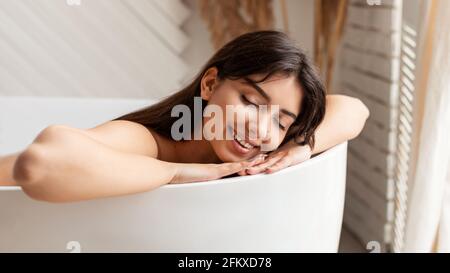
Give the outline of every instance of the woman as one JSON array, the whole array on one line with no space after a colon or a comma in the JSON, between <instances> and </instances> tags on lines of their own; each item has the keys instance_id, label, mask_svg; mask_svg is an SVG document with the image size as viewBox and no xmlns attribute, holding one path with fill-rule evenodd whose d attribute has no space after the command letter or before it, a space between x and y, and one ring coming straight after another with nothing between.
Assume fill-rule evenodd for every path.
<instances>
[{"instance_id":1,"label":"woman","mask_svg":"<svg viewBox=\"0 0 450 273\"><path fill-rule=\"evenodd\" d=\"M3 185L20 185L25 193L34 199L52 202L65 202L128 194L151 190L168 183L181 183L210 180L234 174L247 175L262 173L271 173L301 162L335 145L355 137L360 133L369 114L368 110L359 100L344 96L327 96L323 85L306 55L284 33L273 31L261 31L242 35L224 46L210 59L191 84L157 104L120 117L89 129L81 129L60 125L52 125L43 130L23 152L0 159L0 180ZM234 109L233 118L208 115L195 116L196 98L201 98L201 111L212 105L224 112L230 106ZM173 116L173 109L182 105L190 114L187 125L180 127L184 129L183 135L188 137L180 140L174 136L180 117ZM214 118L215 135L223 137L207 138L204 133L207 125ZM188 139L196 134L201 139Z\"/></svg>"}]
</instances>

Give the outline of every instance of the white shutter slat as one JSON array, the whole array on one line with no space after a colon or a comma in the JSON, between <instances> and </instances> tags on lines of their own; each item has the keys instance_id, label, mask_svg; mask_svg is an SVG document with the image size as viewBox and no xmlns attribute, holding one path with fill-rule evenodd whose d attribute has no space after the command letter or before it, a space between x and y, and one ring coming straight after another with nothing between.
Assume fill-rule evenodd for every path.
<instances>
[{"instance_id":1,"label":"white shutter slat","mask_svg":"<svg viewBox=\"0 0 450 273\"><path fill-rule=\"evenodd\" d=\"M54 86L65 86L65 92L82 94L88 89L85 82L101 82L99 81L90 81L89 78L99 77L92 68L84 62L76 48L71 47L69 43L64 40L64 31L59 32L50 29L48 26L56 22L48 19L54 18L53 14L42 10L43 5L27 5L21 1L17 1L15 6L10 4L2 5L2 9L9 14L14 14L14 23L18 25L23 31L23 35L29 39L32 43L23 45L25 51L32 51L34 56L39 59L36 64L37 68L40 72L47 71L47 74L42 77L54 81L58 79L57 75L61 73L65 74L70 80L63 79L54 83ZM52 62L56 65L54 68L43 69L43 65ZM19 33L15 32L15 40ZM73 69L78 66L80 69ZM80 79L86 79L81 82ZM62 90L56 90L62 93ZM22 78L26 78L24 74ZM58 93L53 94L58 95Z\"/></svg>"},{"instance_id":2,"label":"white shutter slat","mask_svg":"<svg viewBox=\"0 0 450 273\"><path fill-rule=\"evenodd\" d=\"M53 33L57 37L65 41L79 56L74 56L91 68L87 71L92 71L90 75L86 77L81 77L77 80L84 83L89 86L85 89L78 91L78 94L88 96L94 94L105 96L117 94L123 88L130 88L135 93L139 88L130 77L131 74L120 67L125 62L130 62L121 58L114 48L115 43L109 42L103 36L109 34L110 30L102 28L100 19L91 20L95 11L91 6L78 9L67 5L63 2L47 2L43 4L33 1L28 5L33 5L38 16ZM76 70L82 70L83 66L75 65L67 69L72 73L77 73ZM109 82L114 78L114 86ZM66 55L65 58L69 59L71 55ZM105 13L102 18L108 17ZM133 72L132 68L128 68Z\"/></svg>"},{"instance_id":3,"label":"white shutter slat","mask_svg":"<svg viewBox=\"0 0 450 273\"><path fill-rule=\"evenodd\" d=\"M179 54L188 46L189 40L187 36L174 24L151 3L159 1L137 0L133 0L135 1L121 2L125 5L130 9L150 28L157 34L157 36L168 44L172 50Z\"/></svg>"},{"instance_id":4,"label":"white shutter slat","mask_svg":"<svg viewBox=\"0 0 450 273\"><path fill-rule=\"evenodd\" d=\"M371 115L359 137L349 143L348 178L349 188L346 209L349 213L344 217L344 221L351 231L358 235L363 244L373 239L380 243L383 249L388 250L392 238L391 234L393 217L393 199L395 195L394 184L394 175L397 145L396 140L399 110L400 65L401 43L401 0L381 1L381 5L370 5L364 0L354 0L349 3L348 15L345 32L342 41L342 60L340 64L340 84L344 93L361 99L370 110Z\"/></svg>"},{"instance_id":5,"label":"white shutter slat","mask_svg":"<svg viewBox=\"0 0 450 273\"><path fill-rule=\"evenodd\" d=\"M1 17L0 30L3 34L1 38L5 41L5 45L9 47L18 54L14 55L25 61L27 65L31 67L35 76L36 84L43 84L41 85L36 85L31 82L29 88L32 90L47 88L54 89L54 84L66 82L72 85L78 85L74 80L72 76L61 70L61 67L54 58L49 58L49 53L40 45L35 43L35 41L28 36L27 33L16 24L7 13L4 13L4 9L1 9L3 13ZM55 74L51 72L55 70ZM41 78L41 80L37 80L37 78ZM32 50L29 49L31 45Z\"/></svg>"},{"instance_id":6,"label":"white shutter slat","mask_svg":"<svg viewBox=\"0 0 450 273\"><path fill-rule=\"evenodd\" d=\"M176 55L161 42L150 30L140 23L138 19L123 6L119 0L116 5L112 5L106 0L89 1L90 5L98 5L98 7L110 13L118 24L115 26L119 26L123 27L123 31L128 33L135 44L135 46L140 58L148 58L148 64L152 64L143 69L148 71L148 77L154 79L156 84L164 84L169 90L177 87L179 82L187 71L187 66L178 55Z\"/></svg>"},{"instance_id":7,"label":"white shutter slat","mask_svg":"<svg viewBox=\"0 0 450 273\"><path fill-rule=\"evenodd\" d=\"M179 0L157 0L155 1L150 1L151 4L156 6L157 7L177 25L180 25L187 20L191 14L191 11Z\"/></svg>"},{"instance_id":8,"label":"white shutter slat","mask_svg":"<svg viewBox=\"0 0 450 273\"><path fill-rule=\"evenodd\" d=\"M352 172L357 173L360 177L364 177L367 182L370 186L378 195L383 196L388 200L394 199L394 191L391 187L394 182L392 177L388 177L385 173L383 173L379 170L372 167L367 164L366 160L359 155L354 151L350 149L348 160L348 169ZM388 181L388 183L384 182Z\"/></svg>"},{"instance_id":9,"label":"white shutter slat","mask_svg":"<svg viewBox=\"0 0 450 273\"><path fill-rule=\"evenodd\" d=\"M416 93L415 89L416 82L417 52L421 42L421 35L420 31L421 20L425 19L426 5L426 1L414 0L409 0L408 4L404 3L402 27L402 45L400 71L400 92L399 119L397 141L399 143L397 153L397 162L395 178L396 182L396 205L394 228L393 250L400 253L403 249L405 228L407 214L409 181L411 178L411 160L413 156L413 141L414 133L417 129L416 106Z\"/></svg>"},{"instance_id":10,"label":"white shutter slat","mask_svg":"<svg viewBox=\"0 0 450 273\"><path fill-rule=\"evenodd\" d=\"M151 1L147 2L142 1L138 13L127 7L135 0L93 1L81 1L81 6L69 5L64 1L47 1L21 0L19 1L0 1L0 59L1 63L0 78L4 81L0 85L0 95L93 96L161 97L180 88L180 82L185 76L188 69L180 54L184 47L190 41L181 28L170 19L168 15ZM163 27L155 32L145 20L146 17L159 18L156 22ZM178 3L172 5L182 12L182 17L191 14L178 0L174 0ZM176 10L172 10L172 16L177 16Z\"/></svg>"},{"instance_id":11,"label":"white shutter slat","mask_svg":"<svg viewBox=\"0 0 450 273\"><path fill-rule=\"evenodd\" d=\"M365 204L376 214L378 219L384 219L384 221L392 221L393 219L393 199L390 200L385 197L380 195L374 190L372 188L365 178L357 173L350 170L349 174L347 178L347 185L350 192L357 193L357 196L362 200L364 200ZM376 221L382 223L383 221Z\"/></svg>"}]
</instances>

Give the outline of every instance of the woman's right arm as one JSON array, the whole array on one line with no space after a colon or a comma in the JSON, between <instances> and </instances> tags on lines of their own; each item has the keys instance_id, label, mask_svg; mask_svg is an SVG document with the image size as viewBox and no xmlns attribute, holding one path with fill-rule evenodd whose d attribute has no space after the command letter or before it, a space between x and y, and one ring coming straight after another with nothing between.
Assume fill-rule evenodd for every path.
<instances>
[{"instance_id":1,"label":"woman's right arm","mask_svg":"<svg viewBox=\"0 0 450 273\"><path fill-rule=\"evenodd\" d=\"M98 141L72 128L56 125L52 125L42 131L28 148L18 156L13 172L14 179L30 197L39 200L54 202L65 202L128 194L151 190L171 181L176 171L173 164L155 159L149 156L121 151Z\"/></svg>"},{"instance_id":2,"label":"woman's right arm","mask_svg":"<svg viewBox=\"0 0 450 273\"><path fill-rule=\"evenodd\" d=\"M14 181L12 172L14 164L19 154L20 153L18 153L14 154L4 155L0 156L0 186L17 186L16 182Z\"/></svg>"},{"instance_id":3,"label":"woman's right arm","mask_svg":"<svg viewBox=\"0 0 450 273\"><path fill-rule=\"evenodd\" d=\"M146 135L142 134L141 128L127 128L118 122L112 121L94 130L86 130L58 125L53 125L48 127L40 133L29 147L18 156L14 167L13 174L14 179L27 195L35 199L51 202L67 202L122 195L148 191L169 183L182 183L215 179L241 170L251 165L245 162L217 164L181 164L162 161L150 156L150 154L157 154L157 146L150 132ZM127 124L136 127L136 124ZM110 134L101 134L108 131Z\"/></svg>"}]
</instances>

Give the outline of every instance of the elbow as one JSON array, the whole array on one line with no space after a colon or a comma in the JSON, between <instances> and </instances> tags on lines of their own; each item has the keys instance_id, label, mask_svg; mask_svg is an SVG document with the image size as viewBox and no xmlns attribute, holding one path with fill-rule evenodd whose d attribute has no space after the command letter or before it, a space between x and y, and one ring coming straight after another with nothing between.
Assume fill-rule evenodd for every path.
<instances>
[{"instance_id":1,"label":"elbow","mask_svg":"<svg viewBox=\"0 0 450 273\"><path fill-rule=\"evenodd\" d=\"M23 192L31 198L39 201L58 202L61 200L55 200L51 193L53 191L49 184L49 167L51 164L51 155L50 150L55 150L50 147L54 140L61 137L60 132L62 127L58 125L51 125L43 130L36 138L17 158L13 167L13 178L18 185L22 188Z\"/></svg>"},{"instance_id":2,"label":"elbow","mask_svg":"<svg viewBox=\"0 0 450 273\"><path fill-rule=\"evenodd\" d=\"M13 168L13 178L27 196L34 200L55 203L62 203L67 201L64 196L57 194L58 190L55 188L55 184L51 182L49 172L49 164L48 153L46 153L45 147L37 146L40 144L31 144L24 152L19 155Z\"/></svg>"},{"instance_id":3,"label":"elbow","mask_svg":"<svg viewBox=\"0 0 450 273\"><path fill-rule=\"evenodd\" d=\"M364 125L366 121L370 116L370 111L368 107L360 100L358 99L360 106L362 114L363 120L363 125Z\"/></svg>"},{"instance_id":4,"label":"elbow","mask_svg":"<svg viewBox=\"0 0 450 273\"><path fill-rule=\"evenodd\" d=\"M36 144L31 144L26 150L19 155L14 165L13 170L13 178L16 182L28 196L34 199L42 200L42 193L37 189L41 188L42 181L44 169L44 161L43 163L44 158L42 154L41 147Z\"/></svg>"},{"instance_id":5,"label":"elbow","mask_svg":"<svg viewBox=\"0 0 450 273\"><path fill-rule=\"evenodd\" d=\"M359 136L362 131L364 127L366 122L370 115L370 112L368 108L360 99L354 98L353 97L354 103L354 108L356 113L356 121L349 131L349 135L348 139L351 140Z\"/></svg>"}]
</instances>

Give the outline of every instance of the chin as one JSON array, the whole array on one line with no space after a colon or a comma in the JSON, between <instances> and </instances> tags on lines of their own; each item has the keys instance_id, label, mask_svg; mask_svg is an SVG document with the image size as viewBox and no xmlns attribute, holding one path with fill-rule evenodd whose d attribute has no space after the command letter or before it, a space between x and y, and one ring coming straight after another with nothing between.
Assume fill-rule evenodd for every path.
<instances>
[{"instance_id":1,"label":"chin","mask_svg":"<svg viewBox=\"0 0 450 273\"><path fill-rule=\"evenodd\" d=\"M214 151L217 157L223 162L235 162L240 161L245 159L241 158L235 155L227 148L227 144L228 140L223 140L217 141L219 140L215 140L210 142Z\"/></svg>"},{"instance_id":2,"label":"chin","mask_svg":"<svg viewBox=\"0 0 450 273\"><path fill-rule=\"evenodd\" d=\"M236 162L246 160L251 158L257 154L256 152L251 152L245 155L239 154L236 153L233 149L233 140L224 140L216 141L218 140L214 141L211 141L211 144L214 151L219 159L224 162Z\"/></svg>"}]
</instances>

